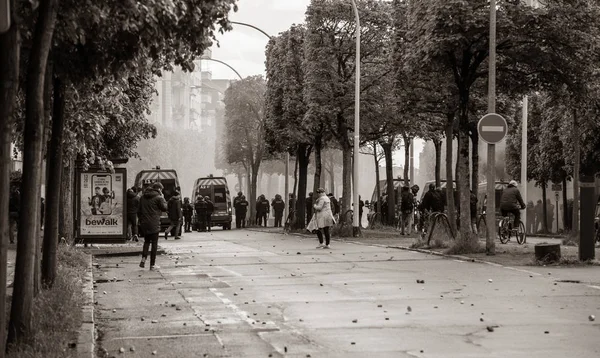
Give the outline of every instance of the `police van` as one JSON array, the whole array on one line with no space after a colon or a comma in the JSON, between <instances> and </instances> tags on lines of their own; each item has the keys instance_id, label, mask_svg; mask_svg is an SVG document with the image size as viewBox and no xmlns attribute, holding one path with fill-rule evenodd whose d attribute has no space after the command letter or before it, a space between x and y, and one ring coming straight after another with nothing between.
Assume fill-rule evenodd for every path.
<instances>
[{"instance_id":1,"label":"police van","mask_svg":"<svg viewBox=\"0 0 600 358\"><path fill-rule=\"evenodd\" d=\"M136 175L135 182L135 186L144 190L153 184L159 182L164 186L163 193L165 200L168 202L170 198L174 195L176 189L180 187L177 172L172 169L161 169L159 166L154 169L141 171ZM161 216L161 231L166 230L170 224L167 213L163 212Z\"/></svg>"},{"instance_id":2,"label":"police van","mask_svg":"<svg viewBox=\"0 0 600 358\"><path fill-rule=\"evenodd\" d=\"M213 226L221 226L225 230L230 230L232 222L232 205L230 193L227 182L226 177L214 177L210 175L206 177L199 178L195 181L192 194L192 200L196 200L200 196L206 197L208 196L214 205L214 209L211 220ZM195 218L194 222L196 224L197 218Z\"/></svg>"}]
</instances>

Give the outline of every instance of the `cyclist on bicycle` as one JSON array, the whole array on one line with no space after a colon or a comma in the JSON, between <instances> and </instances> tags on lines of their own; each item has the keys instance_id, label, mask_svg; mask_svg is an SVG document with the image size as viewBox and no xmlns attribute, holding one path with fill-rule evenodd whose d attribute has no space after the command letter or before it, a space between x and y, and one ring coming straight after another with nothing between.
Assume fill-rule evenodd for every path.
<instances>
[{"instance_id":1,"label":"cyclist on bicycle","mask_svg":"<svg viewBox=\"0 0 600 358\"><path fill-rule=\"evenodd\" d=\"M527 208L523 200L520 192L517 187L518 183L514 180L511 180L509 183L507 188L503 190L503 191L500 203L501 215L505 218L510 212L515 216L513 228L518 228L520 221L520 210Z\"/></svg>"},{"instance_id":2,"label":"cyclist on bicycle","mask_svg":"<svg viewBox=\"0 0 600 358\"><path fill-rule=\"evenodd\" d=\"M425 217L434 212L444 212L444 200L443 195L440 189L436 187L432 182L429 186L429 190L425 193L423 199L418 208L421 212L420 221L419 225L422 229L424 223Z\"/></svg>"}]
</instances>

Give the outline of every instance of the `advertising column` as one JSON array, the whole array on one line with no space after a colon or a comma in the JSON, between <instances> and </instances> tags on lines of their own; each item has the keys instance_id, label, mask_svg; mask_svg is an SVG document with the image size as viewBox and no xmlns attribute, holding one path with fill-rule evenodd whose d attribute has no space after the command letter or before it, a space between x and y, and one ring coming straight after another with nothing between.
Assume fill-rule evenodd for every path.
<instances>
[{"instance_id":1,"label":"advertising column","mask_svg":"<svg viewBox=\"0 0 600 358\"><path fill-rule=\"evenodd\" d=\"M114 173L98 170L81 171L77 173L77 191L78 196L77 205L77 238L86 242L95 242L99 243L121 241L126 239L127 235L126 210L126 170L118 167Z\"/></svg>"}]
</instances>

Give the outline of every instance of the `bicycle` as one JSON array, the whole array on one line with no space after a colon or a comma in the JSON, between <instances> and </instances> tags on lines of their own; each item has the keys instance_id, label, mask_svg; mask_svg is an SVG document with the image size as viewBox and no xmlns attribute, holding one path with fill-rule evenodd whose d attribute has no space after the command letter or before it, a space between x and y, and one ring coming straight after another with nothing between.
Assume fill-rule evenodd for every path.
<instances>
[{"instance_id":1,"label":"bicycle","mask_svg":"<svg viewBox=\"0 0 600 358\"><path fill-rule=\"evenodd\" d=\"M526 235L525 228L523 222L519 220L519 224L517 228L513 228L514 216L511 212L509 215L502 218L499 223L498 232L498 236L501 243L505 244L510 241L511 235L515 234L514 235L518 244L523 245L526 241Z\"/></svg>"},{"instance_id":2,"label":"bicycle","mask_svg":"<svg viewBox=\"0 0 600 358\"><path fill-rule=\"evenodd\" d=\"M369 229L373 229L376 225L381 224L381 214L377 212L372 212L374 213L369 213L367 218L368 220L368 227Z\"/></svg>"},{"instance_id":3,"label":"bicycle","mask_svg":"<svg viewBox=\"0 0 600 358\"><path fill-rule=\"evenodd\" d=\"M422 226L421 233L421 239L424 240L427 236L427 245L429 245L432 238L437 224L440 222L440 225L445 225L447 233L448 231L454 241L455 237L454 232L453 232L448 218L446 214L441 212L432 212L424 215L424 220L426 223ZM432 228L428 231L429 226Z\"/></svg>"}]
</instances>

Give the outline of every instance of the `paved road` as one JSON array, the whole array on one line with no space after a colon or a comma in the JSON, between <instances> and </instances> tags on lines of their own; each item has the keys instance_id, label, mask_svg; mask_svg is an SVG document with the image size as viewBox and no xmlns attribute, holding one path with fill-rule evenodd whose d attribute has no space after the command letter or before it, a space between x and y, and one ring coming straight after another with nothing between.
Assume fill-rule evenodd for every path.
<instances>
[{"instance_id":1,"label":"paved road","mask_svg":"<svg viewBox=\"0 0 600 358\"><path fill-rule=\"evenodd\" d=\"M121 346L127 350L124 356L147 357L153 350L161 357L448 357L562 357L600 357L600 322L587 320L590 314L600 317L600 286L557 282L554 274L543 268L532 271L452 260L414 252L338 242L329 250L316 249L316 240L276 234L236 230L189 234L181 241L161 240L161 244L170 254L159 258L160 272L151 272L137 267L138 258L97 258L100 268L94 271L97 282L97 315L101 346L116 357ZM115 278L122 282L102 282ZM128 352L133 344L136 352Z\"/></svg>"}]
</instances>

